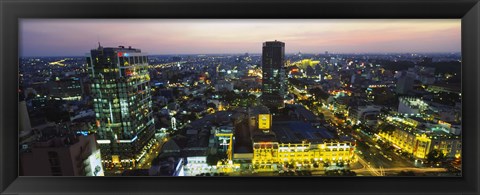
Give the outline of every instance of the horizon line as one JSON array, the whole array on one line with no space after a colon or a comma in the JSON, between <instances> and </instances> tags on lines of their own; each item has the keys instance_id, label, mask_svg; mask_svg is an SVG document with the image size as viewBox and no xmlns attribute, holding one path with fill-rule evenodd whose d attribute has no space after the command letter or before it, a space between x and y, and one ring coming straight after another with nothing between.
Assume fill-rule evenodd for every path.
<instances>
[{"instance_id":1,"label":"horizon line","mask_svg":"<svg viewBox=\"0 0 480 195\"><path fill-rule=\"evenodd\" d=\"M285 55L294 55L299 53L303 54L314 55L343 55L352 54L356 55L365 54L382 54L386 55L391 54L456 54L460 53L461 55L461 51L449 52L448 51L442 52L342 52L336 53L338 52L330 53L326 54L321 52L313 53L304 53L300 51L295 53L289 52L290 53L285 53ZM248 52L236 53L182 53L160 54L148 54L148 52L147 51L148 56L154 56L171 55L175 56L176 55L243 55L247 53L250 55L260 55L263 53L252 53ZM19 58L45 57L86 57L83 55L50 55L38 56L33 55L29 56L19 56Z\"/></svg>"}]
</instances>

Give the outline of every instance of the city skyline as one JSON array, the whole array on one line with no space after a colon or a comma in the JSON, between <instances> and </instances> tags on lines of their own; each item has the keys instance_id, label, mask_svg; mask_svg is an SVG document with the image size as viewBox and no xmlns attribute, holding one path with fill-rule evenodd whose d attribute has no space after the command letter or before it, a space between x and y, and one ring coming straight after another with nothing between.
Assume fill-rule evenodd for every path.
<instances>
[{"instance_id":1,"label":"city skyline","mask_svg":"<svg viewBox=\"0 0 480 195\"><path fill-rule=\"evenodd\" d=\"M330 19L306 20L250 20L174 19L136 20L104 19L100 20L82 19L25 19L20 22L20 56L82 56L87 51L98 46L98 41L103 45L120 45L136 47L151 55L246 53L262 53L258 47L258 42L278 40L289 42L289 46L285 48L285 53L322 53L326 51L334 53L443 53L460 52L461 43L460 28L460 20L453 19L443 20L389 20L385 19L365 20L334 20Z\"/></svg>"},{"instance_id":2,"label":"city skyline","mask_svg":"<svg viewBox=\"0 0 480 195\"><path fill-rule=\"evenodd\" d=\"M83 57L72 58L28 57L20 59L19 115L21 119L19 132L21 175L32 176L292 176L462 176L461 55L442 54L428 55L393 54L357 55L284 55L287 44L281 40L263 42L262 56L245 54L225 56L202 55L192 56L146 56L142 48L98 46Z\"/></svg>"}]
</instances>

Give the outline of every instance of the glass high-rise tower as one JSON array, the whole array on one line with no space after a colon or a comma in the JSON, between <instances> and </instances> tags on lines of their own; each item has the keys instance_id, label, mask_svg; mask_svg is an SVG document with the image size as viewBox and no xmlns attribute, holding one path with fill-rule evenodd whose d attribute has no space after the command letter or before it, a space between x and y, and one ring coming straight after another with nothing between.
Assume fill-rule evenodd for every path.
<instances>
[{"instance_id":1,"label":"glass high-rise tower","mask_svg":"<svg viewBox=\"0 0 480 195\"><path fill-rule=\"evenodd\" d=\"M93 49L87 56L87 66L92 83L93 104L96 116L96 122L98 138L97 141L100 146L103 162L108 165L112 165L126 167L132 167L144 157L153 142L154 131L154 120L152 114L152 105L149 82L150 78L148 68L148 59L145 53L141 53L141 50L128 47L119 46L118 48L105 48L100 46L96 49Z\"/></svg>"},{"instance_id":2,"label":"glass high-rise tower","mask_svg":"<svg viewBox=\"0 0 480 195\"><path fill-rule=\"evenodd\" d=\"M285 71L284 66L285 62L284 58L285 48L285 43L276 40L274 41L264 42L262 52L262 69L263 73L262 78L262 101L264 105L271 109L276 109L284 107L284 97L286 92L285 81Z\"/></svg>"}]
</instances>

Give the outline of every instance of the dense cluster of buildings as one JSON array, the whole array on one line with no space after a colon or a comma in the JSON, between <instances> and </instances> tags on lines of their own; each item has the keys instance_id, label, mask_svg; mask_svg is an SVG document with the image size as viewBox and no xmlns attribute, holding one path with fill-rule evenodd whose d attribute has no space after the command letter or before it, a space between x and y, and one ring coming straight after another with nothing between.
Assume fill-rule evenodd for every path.
<instances>
[{"instance_id":1,"label":"dense cluster of buildings","mask_svg":"<svg viewBox=\"0 0 480 195\"><path fill-rule=\"evenodd\" d=\"M381 123L386 123L394 125L395 129L392 131L380 131L378 135L392 143L397 147L410 153L416 158L421 159L427 159L427 154L434 150L439 150L448 158L459 158L461 155L461 125L456 117L442 117L443 113L438 114L438 109L433 105L431 105L417 98L405 97L407 98L400 98L399 103L398 112L394 115L386 115L381 118ZM445 118L446 120L441 120Z\"/></svg>"},{"instance_id":2,"label":"dense cluster of buildings","mask_svg":"<svg viewBox=\"0 0 480 195\"><path fill-rule=\"evenodd\" d=\"M461 159L461 92L454 84L455 73L439 72L428 64L437 60L425 56L389 54L320 54L314 55L301 53L285 56L285 43L276 40L263 43L262 54L152 56L131 47L97 47L81 58L51 59L21 59L20 120L20 158L23 175L161 175L180 176L219 175L250 175L256 172L277 172L301 170L322 170L331 165L352 165L358 162L358 139L345 129L361 128L363 132L367 132L418 159L426 159L430 151L437 150L452 159ZM406 60L408 67L399 70L395 63L400 60ZM387 123L395 128L387 130L383 129ZM36 66L50 67L42 69Z\"/></svg>"}]
</instances>

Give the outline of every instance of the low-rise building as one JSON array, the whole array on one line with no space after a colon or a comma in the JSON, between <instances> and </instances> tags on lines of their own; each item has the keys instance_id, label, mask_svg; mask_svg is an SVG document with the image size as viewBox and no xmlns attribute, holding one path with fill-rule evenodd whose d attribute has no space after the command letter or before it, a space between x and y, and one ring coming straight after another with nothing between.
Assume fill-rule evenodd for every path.
<instances>
[{"instance_id":1,"label":"low-rise building","mask_svg":"<svg viewBox=\"0 0 480 195\"><path fill-rule=\"evenodd\" d=\"M399 100L398 112L404 114L420 114L428 110L429 106L426 102L418 98L406 97L400 97Z\"/></svg>"},{"instance_id":2,"label":"low-rise building","mask_svg":"<svg viewBox=\"0 0 480 195\"><path fill-rule=\"evenodd\" d=\"M252 164L255 170L275 170L281 166L288 164L292 164L299 167L311 167L315 164L323 162L344 162L349 163L355 160L354 156L355 144L352 140L348 140L337 138L330 132L326 129L314 127L309 123L301 121L275 121L272 125L269 131L254 130L252 135L253 147L253 153Z\"/></svg>"},{"instance_id":3,"label":"low-rise building","mask_svg":"<svg viewBox=\"0 0 480 195\"><path fill-rule=\"evenodd\" d=\"M395 147L411 154L418 159L426 159L428 154L433 150L439 150L448 158L457 158L461 157L461 137L448 131L443 130L444 124L434 124L430 122L423 122L412 119L405 119L397 117L390 117L390 119L383 121L392 124L396 127L394 131L380 131L377 135L393 144Z\"/></svg>"},{"instance_id":4,"label":"low-rise building","mask_svg":"<svg viewBox=\"0 0 480 195\"><path fill-rule=\"evenodd\" d=\"M371 105L368 105L364 106L359 106L355 108L349 110L349 118L352 122L354 124L363 123L369 125L373 125L377 123L377 115L379 115L381 110L381 106Z\"/></svg>"},{"instance_id":5,"label":"low-rise building","mask_svg":"<svg viewBox=\"0 0 480 195\"><path fill-rule=\"evenodd\" d=\"M218 91L233 91L233 86L234 88L233 82L228 81L224 80L219 80L215 85L215 90Z\"/></svg>"},{"instance_id":6,"label":"low-rise building","mask_svg":"<svg viewBox=\"0 0 480 195\"><path fill-rule=\"evenodd\" d=\"M59 78L57 77L48 82L48 88L50 93L50 97L54 99L71 100L80 100L84 92L83 89L83 82L81 78L77 77L73 77Z\"/></svg>"}]
</instances>

